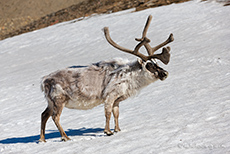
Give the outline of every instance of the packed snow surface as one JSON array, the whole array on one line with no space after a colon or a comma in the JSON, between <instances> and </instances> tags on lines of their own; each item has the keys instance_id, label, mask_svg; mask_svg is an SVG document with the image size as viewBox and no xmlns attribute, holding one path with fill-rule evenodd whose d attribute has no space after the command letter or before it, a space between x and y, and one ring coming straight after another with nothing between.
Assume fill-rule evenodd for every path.
<instances>
[{"instance_id":1,"label":"packed snow surface","mask_svg":"<svg viewBox=\"0 0 230 154\"><path fill-rule=\"evenodd\" d=\"M0 117L0 153L6 154L10 153L14 154L69 153L110 153L114 154L143 153L164 154L168 153L207 154L225 154L230 153L230 22L230 8L214 2L202 2L190 1L190 2L159 7L137 12L131 10L110 14L96 15L77 22L72 21L59 24L4 40L0 41ZM102 29L105 25L110 28L111 36L119 45L132 49L136 46L135 37L141 37L142 30L147 18L150 13L153 17L147 36L151 39L151 46L159 44L166 39L170 33L174 34L175 41L171 45L171 62L166 66L158 62L165 69L169 71L169 77L164 81L157 81L141 91L137 96L124 101L120 103L120 126L122 131L110 137L105 136L103 132L105 121L103 104L87 111L64 109L61 118L61 123L67 134L72 140L62 143L59 132L51 119L47 122L46 133L47 143L37 143L40 132L40 115L47 105L43 95L40 90L41 77L54 71L74 65L88 65L103 60L119 57L131 60L136 60L135 56L118 51L106 42ZM111 128L115 127L111 118Z\"/></svg>"}]
</instances>

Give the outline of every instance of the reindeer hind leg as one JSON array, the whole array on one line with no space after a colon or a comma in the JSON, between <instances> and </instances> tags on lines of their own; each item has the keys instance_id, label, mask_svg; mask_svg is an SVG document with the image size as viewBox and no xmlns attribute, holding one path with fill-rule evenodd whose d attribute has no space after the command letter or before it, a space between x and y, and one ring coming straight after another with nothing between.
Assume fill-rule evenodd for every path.
<instances>
[{"instance_id":1,"label":"reindeer hind leg","mask_svg":"<svg viewBox=\"0 0 230 154\"><path fill-rule=\"evenodd\" d=\"M46 142L45 139L45 131L46 123L49 118L52 114L52 109L48 106L45 110L41 115L41 130L39 142Z\"/></svg>"},{"instance_id":2,"label":"reindeer hind leg","mask_svg":"<svg viewBox=\"0 0 230 154\"><path fill-rule=\"evenodd\" d=\"M60 117L63 109L65 105L65 101L64 103L63 98L57 98L59 99L55 99L54 104L54 108L53 106L54 112L52 116L52 118L60 133L62 138L62 141L66 141L71 139L66 135L66 134L63 129L60 123Z\"/></svg>"}]
</instances>

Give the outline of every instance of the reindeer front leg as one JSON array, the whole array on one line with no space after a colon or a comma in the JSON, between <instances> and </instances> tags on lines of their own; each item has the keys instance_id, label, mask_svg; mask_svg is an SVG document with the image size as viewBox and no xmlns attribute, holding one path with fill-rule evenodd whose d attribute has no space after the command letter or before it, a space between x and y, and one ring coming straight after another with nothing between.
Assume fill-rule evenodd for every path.
<instances>
[{"instance_id":1,"label":"reindeer front leg","mask_svg":"<svg viewBox=\"0 0 230 154\"><path fill-rule=\"evenodd\" d=\"M115 127L114 132L116 132L120 131L118 120L119 114L119 103L126 98L122 97L119 97L118 94L114 93L116 94L112 93L114 94L110 94L107 98L104 105L105 105L105 111L106 123L104 133L108 135L108 136L113 135L113 133L110 129L110 123L111 113L113 112L115 124Z\"/></svg>"},{"instance_id":2,"label":"reindeer front leg","mask_svg":"<svg viewBox=\"0 0 230 154\"><path fill-rule=\"evenodd\" d=\"M117 98L113 105L113 111L112 109L114 118L115 126L114 132L118 132L122 130L120 129L118 120L119 116L119 103L124 100L125 100L125 97L121 96L123 97L119 97L118 100Z\"/></svg>"},{"instance_id":3,"label":"reindeer front leg","mask_svg":"<svg viewBox=\"0 0 230 154\"><path fill-rule=\"evenodd\" d=\"M118 120L119 116L119 103L117 103L113 105L113 113L114 117L115 127L114 132L118 132L122 130L119 128L119 124Z\"/></svg>"},{"instance_id":4,"label":"reindeer front leg","mask_svg":"<svg viewBox=\"0 0 230 154\"><path fill-rule=\"evenodd\" d=\"M109 94L111 95L108 95L105 101L104 108L105 106L105 113L106 123L104 131L104 133L108 135L108 136L113 135L113 133L110 129L110 122L111 114L113 110L113 106L117 97L117 95L113 93Z\"/></svg>"},{"instance_id":5,"label":"reindeer front leg","mask_svg":"<svg viewBox=\"0 0 230 154\"><path fill-rule=\"evenodd\" d=\"M113 133L110 129L110 122L111 114L112 110L113 102L105 102L105 113L106 123L104 131L104 133L108 135L108 136L113 135Z\"/></svg>"}]
</instances>

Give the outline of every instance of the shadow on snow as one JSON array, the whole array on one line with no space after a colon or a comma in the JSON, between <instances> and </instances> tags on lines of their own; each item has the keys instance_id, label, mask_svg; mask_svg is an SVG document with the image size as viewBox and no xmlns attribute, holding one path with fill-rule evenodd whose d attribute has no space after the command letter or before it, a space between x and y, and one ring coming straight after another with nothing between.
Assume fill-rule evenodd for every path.
<instances>
[{"instance_id":1,"label":"shadow on snow","mask_svg":"<svg viewBox=\"0 0 230 154\"><path fill-rule=\"evenodd\" d=\"M84 128L76 129L67 129L69 130L65 131L67 135L68 136L96 136L96 134L92 134L92 133L96 133L103 132L104 129L100 128L88 128L82 127ZM8 138L6 139L0 140L0 144L7 144L24 143L29 143L38 142L40 135L34 135L36 136L19 137ZM55 132L47 133L46 132L45 137L46 139L61 138L59 131L53 131ZM50 130L45 131L47 132Z\"/></svg>"}]
</instances>

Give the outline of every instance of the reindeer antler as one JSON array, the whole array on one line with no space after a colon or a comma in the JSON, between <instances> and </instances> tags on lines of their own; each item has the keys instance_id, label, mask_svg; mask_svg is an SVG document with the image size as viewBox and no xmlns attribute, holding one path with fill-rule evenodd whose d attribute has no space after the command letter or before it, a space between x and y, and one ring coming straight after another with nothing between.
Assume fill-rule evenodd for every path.
<instances>
[{"instance_id":1,"label":"reindeer antler","mask_svg":"<svg viewBox=\"0 0 230 154\"><path fill-rule=\"evenodd\" d=\"M142 38L141 39L137 39L137 38L134 40L141 42L137 44L134 50L127 49L123 47L120 46L113 41L110 36L108 27L104 27L104 30L105 36L107 40L111 45L120 50L137 56L143 60L144 61L150 60L154 58L157 59L158 59L167 65L170 59L170 55L169 50L170 52L170 47L163 48L161 54L154 54L154 52L158 50L160 48L173 41L174 40L173 35L174 34L170 34L169 38L164 42L152 48L149 44L150 41L151 40L146 37L147 33L152 17L151 14L148 18L142 34ZM150 56L146 56L139 52L139 49L144 45L149 55Z\"/></svg>"}]
</instances>

